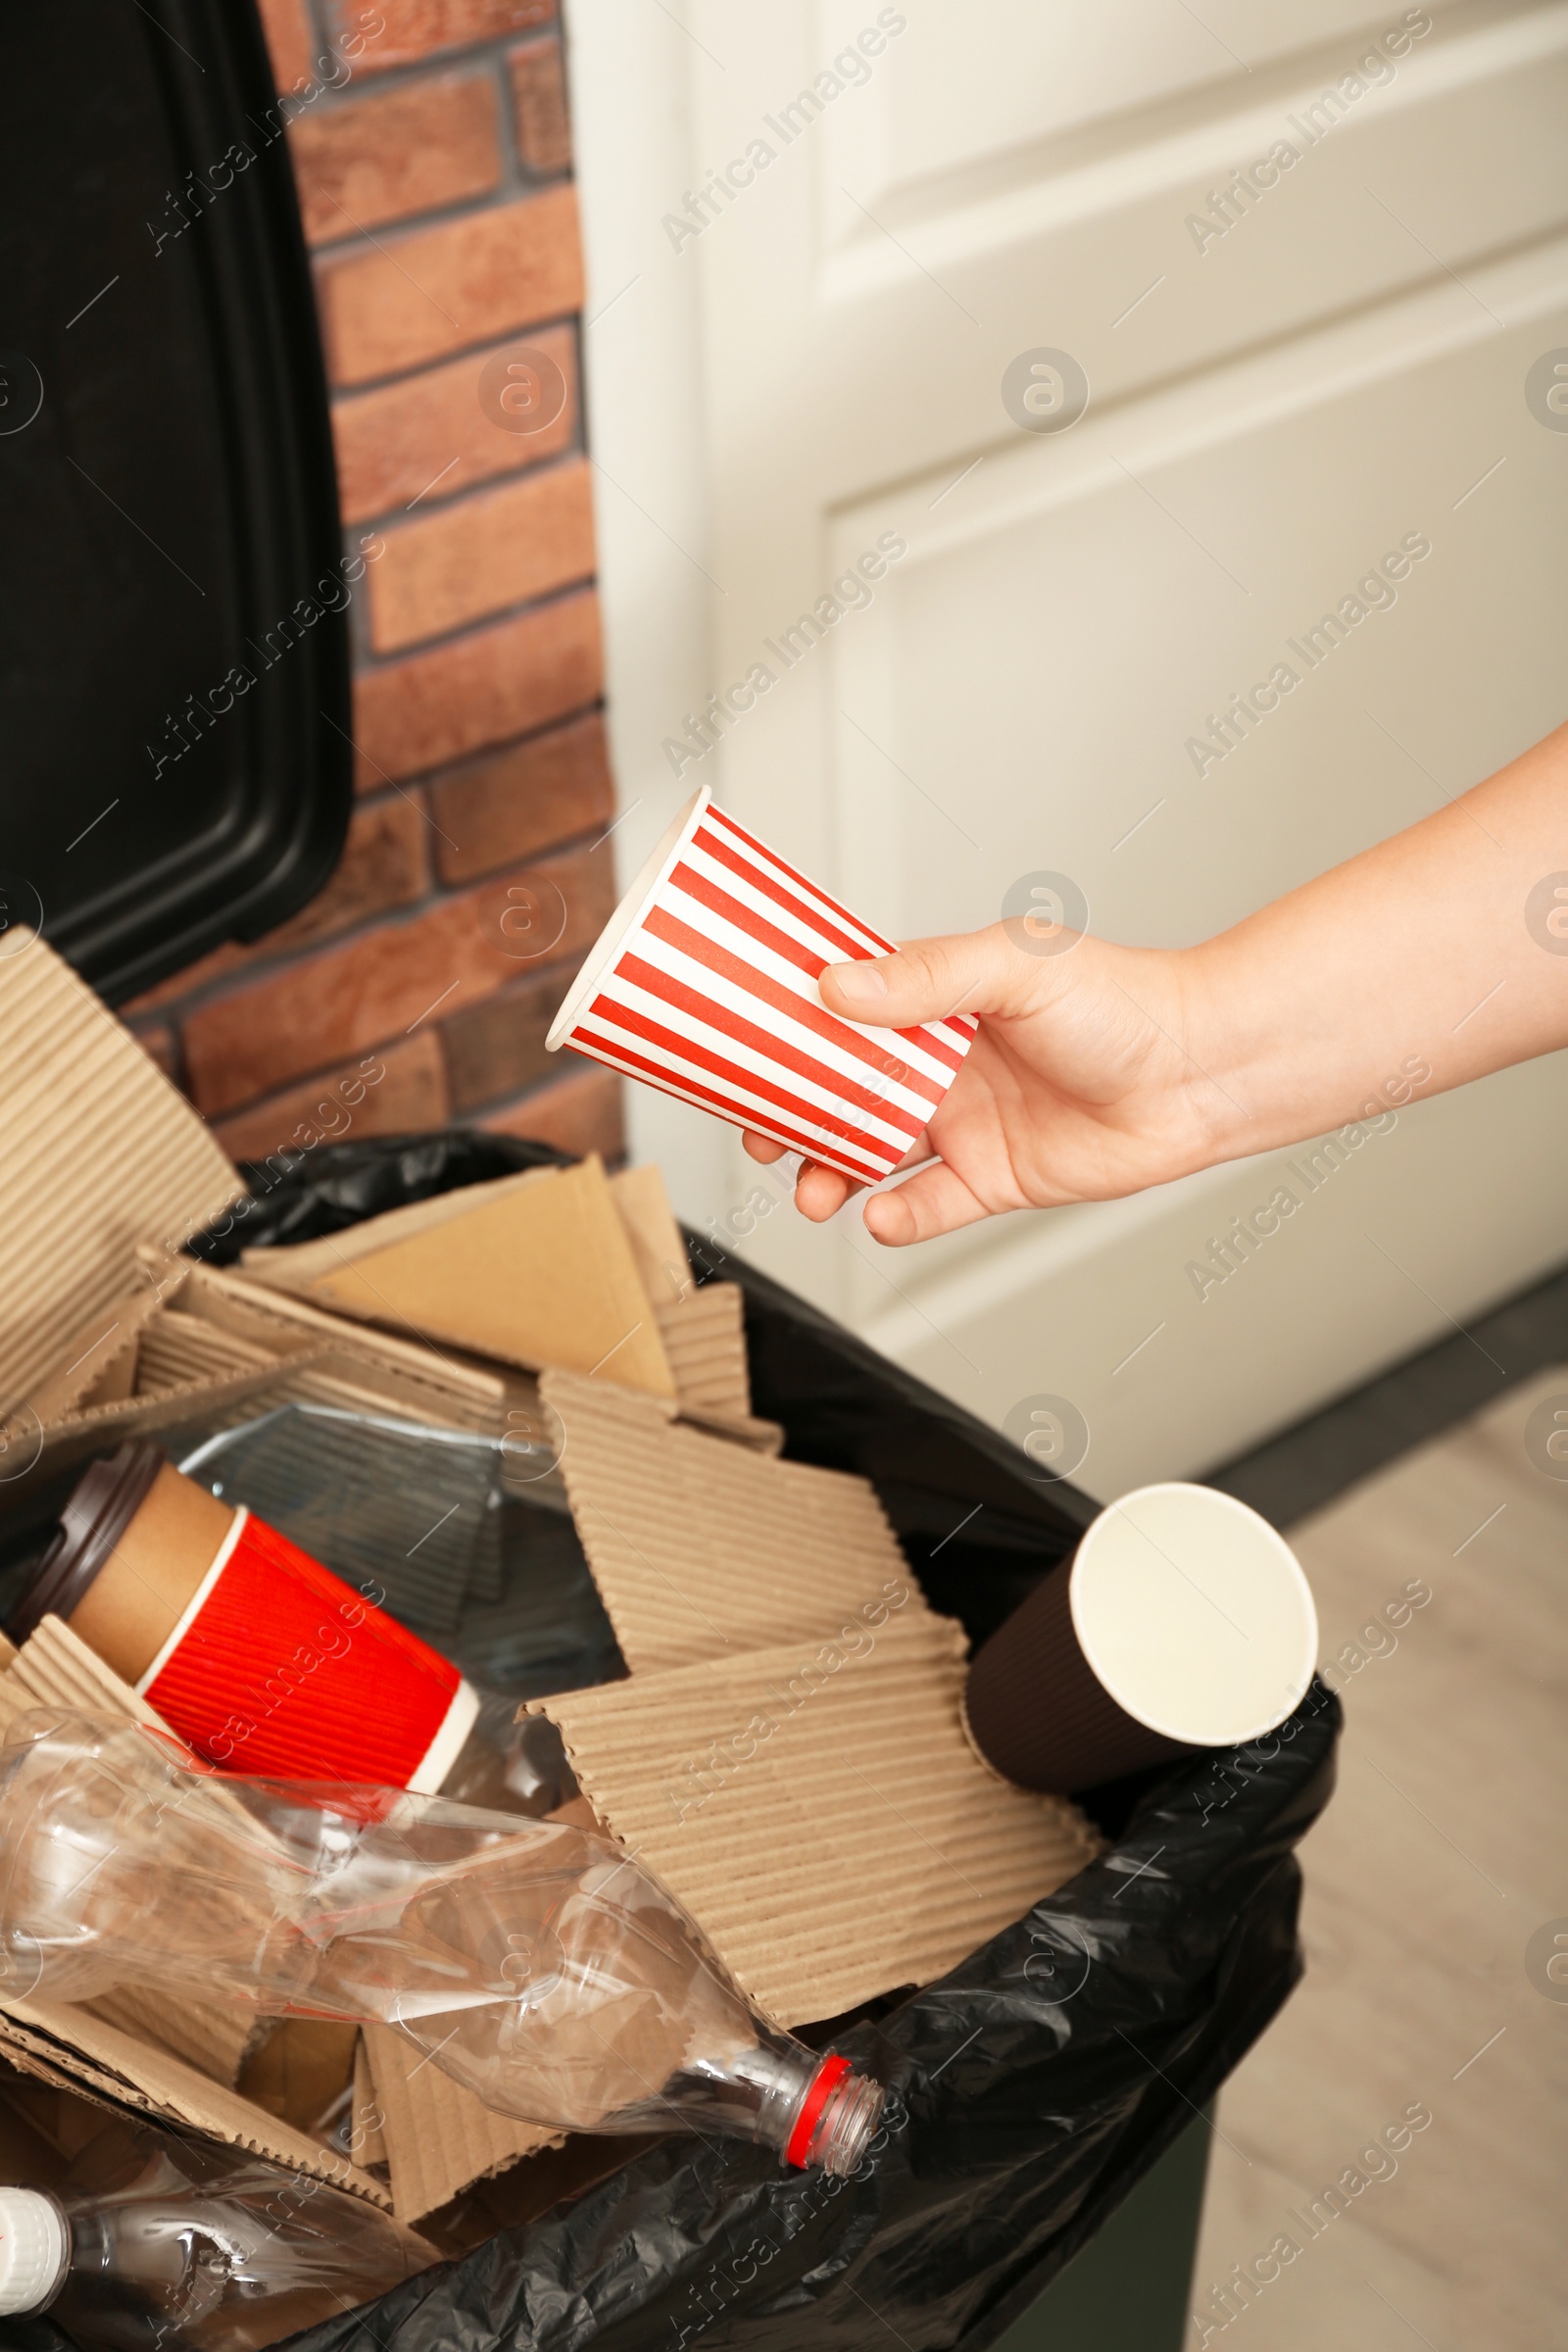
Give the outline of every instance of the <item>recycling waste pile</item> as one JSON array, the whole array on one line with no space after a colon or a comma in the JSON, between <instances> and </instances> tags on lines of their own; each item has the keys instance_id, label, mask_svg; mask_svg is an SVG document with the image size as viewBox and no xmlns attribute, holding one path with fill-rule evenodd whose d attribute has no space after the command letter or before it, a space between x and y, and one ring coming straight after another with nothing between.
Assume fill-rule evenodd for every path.
<instances>
[{"instance_id":1,"label":"recycling waste pile","mask_svg":"<svg viewBox=\"0 0 1568 2352\"><path fill-rule=\"evenodd\" d=\"M41 942L0 964L0 1082L16 1121L0 1179L0 2299L8 2343L371 2352L681 2344L984 2346L1028 2306L1172 2143L1279 2007L1298 1976L1296 1844L1329 1795L1339 1712L1313 1675L1311 1596L1286 1544L1243 1506L1195 1487L1151 1488L1104 1512L803 1303L675 1225L659 1175L466 1133L318 1147L236 1172L181 1098ZM1204 1610L1240 1629L1236 1655L1217 1645Z\"/></svg>"}]
</instances>

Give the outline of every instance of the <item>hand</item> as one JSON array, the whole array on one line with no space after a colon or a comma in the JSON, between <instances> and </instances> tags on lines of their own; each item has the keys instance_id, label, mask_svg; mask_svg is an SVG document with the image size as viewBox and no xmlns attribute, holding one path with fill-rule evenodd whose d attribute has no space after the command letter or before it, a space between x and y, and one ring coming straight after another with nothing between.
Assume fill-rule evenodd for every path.
<instances>
[{"instance_id":1,"label":"hand","mask_svg":"<svg viewBox=\"0 0 1568 2352\"><path fill-rule=\"evenodd\" d=\"M886 957L830 966L820 977L823 1004L858 1023L900 1029L957 1010L981 1015L974 1043L946 1099L902 1164L934 1163L867 1202L863 1221L877 1242L902 1247L1011 1209L1120 1197L1224 1156L1232 1103L1193 1051L1206 999L1200 958L1192 953L1133 950L1067 933L1016 939L1020 924L912 944ZM827 1220L859 1186L820 1163L806 1161L797 1182L796 1204L811 1220ZM748 1132L745 1147L758 1161L777 1160L784 1147Z\"/></svg>"},{"instance_id":2,"label":"hand","mask_svg":"<svg viewBox=\"0 0 1568 2352\"><path fill-rule=\"evenodd\" d=\"M1345 1122L1387 1123L1419 1091L1436 1094L1568 1043L1568 724L1466 795L1195 948L1146 952L1019 922L911 945L885 957L828 967L820 981L823 1004L850 1020L897 1029L957 1011L979 1014L979 1033L947 1097L904 1163L919 1172L866 1203L865 1226L880 1243L903 1247L1010 1209L1118 1197L1216 1162L1302 1141ZM814 1221L831 1217L857 1186L810 1161L798 1178L796 1203ZM752 1156L773 1161L782 1147L748 1134Z\"/></svg>"}]
</instances>

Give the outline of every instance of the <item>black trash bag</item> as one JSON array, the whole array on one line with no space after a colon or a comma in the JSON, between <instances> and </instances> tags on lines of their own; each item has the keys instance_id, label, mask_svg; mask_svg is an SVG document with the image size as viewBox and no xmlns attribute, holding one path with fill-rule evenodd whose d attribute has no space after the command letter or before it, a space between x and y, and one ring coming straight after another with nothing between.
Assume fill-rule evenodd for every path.
<instances>
[{"instance_id":1,"label":"black trash bag","mask_svg":"<svg viewBox=\"0 0 1568 2352\"><path fill-rule=\"evenodd\" d=\"M1300 1975L1297 1844L1330 1796L1341 1709L1316 1682L1295 1716L1267 1739L1087 1793L1084 1803L1114 1842L1102 1857L949 1975L833 2041L890 2090L882 2128L852 2180L783 2172L764 2151L675 2136L648 2147L593 2188L365 2308L291 2339L297 2352L488 2352L499 2345L548 2352L628 2352L699 2342L764 2352L904 2343L912 2352L988 2346L1036 2299L1171 2145L1275 2015ZM691 1236L693 1279L735 1278L745 1288L756 1411L784 1423L788 1455L870 1478L933 1604L957 1616L979 1642L1072 1545L1096 1506L1065 1485L1036 1485L1016 1448L774 1284ZM196 1246L220 1264L253 1244L305 1241L401 1203L560 1156L509 1139L455 1133L320 1148L289 1170L270 1163L246 1171L252 1201Z\"/></svg>"}]
</instances>

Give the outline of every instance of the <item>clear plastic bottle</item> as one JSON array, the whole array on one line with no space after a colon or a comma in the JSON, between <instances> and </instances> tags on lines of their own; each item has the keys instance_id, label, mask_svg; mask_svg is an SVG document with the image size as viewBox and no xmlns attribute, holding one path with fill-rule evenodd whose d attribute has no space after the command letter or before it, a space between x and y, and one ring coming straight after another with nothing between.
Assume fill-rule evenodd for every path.
<instances>
[{"instance_id":1,"label":"clear plastic bottle","mask_svg":"<svg viewBox=\"0 0 1568 2352\"><path fill-rule=\"evenodd\" d=\"M434 2249L365 2200L256 2157L176 2138L163 2132L113 2124L87 2145L54 2190L0 2187L0 2315L45 2315L89 2352L155 2352L156 2347L193 2347L198 2352L247 2352L371 2300L439 2259Z\"/></svg>"},{"instance_id":2,"label":"clear plastic bottle","mask_svg":"<svg viewBox=\"0 0 1568 2352\"><path fill-rule=\"evenodd\" d=\"M396 1790L252 1781L215 1774L168 1737L121 1720L40 1710L18 1719L0 1755L0 1996L85 2000L118 1984L145 1983L172 1999L229 1994L263 2013L390 2025L493 2110L574 2132L681 2131L760 2141L792 2163L848 2175L874 2130L884 2094L838 2056L821 2057L759 2017L671 1894L609 1838L562 1822L500 1815Z\"/></svg>"}]
</instances>

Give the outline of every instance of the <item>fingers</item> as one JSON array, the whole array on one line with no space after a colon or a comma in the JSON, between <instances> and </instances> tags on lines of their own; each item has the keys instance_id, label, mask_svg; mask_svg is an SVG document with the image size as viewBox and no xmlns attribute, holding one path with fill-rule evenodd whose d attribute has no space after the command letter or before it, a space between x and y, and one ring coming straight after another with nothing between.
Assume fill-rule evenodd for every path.
<instances>
[{"instance_id":1,"label":"fingers","mask_svg":"<svg viewBox=\"0 0 1568 2352\"><path fill-rule=\"evenodd\" d=\"M819 990L826 1008L858 1023L901 1029L959 1011L1006 1016L1027 1011L1036 1000L1043 971L1039 953L1022 952L1000 923L981 931L909 943L892 955L829 966L820 976Z\"/></svg>"},{"instance_id":2,"label":"fingers","mask_svg":"<svg viewBox=\"0 0 1568 2352\"><path fill-rule=\"evenodd\" d=\"M985 1218L992 1212L946 1163L938 1160L897 1188L874 1196L865 1205L863 1221L872 1238L885 1247L901 1248L956 1230Z\"/></svg>"},{"instance_id":3,"label":"fingers","mask_svg":"<svg viewBox=\"0 0 1568 2352\"><path fill-rule=\"evenodd\" d=\"M748 1129L742 1132L743 1149L755 1160L763 1164L772 1164L785 1155L787 1147Z\"/></svg>"},{"instance_id":4,"label":"fingers","mask_svg":"<svg viewBox=\"0 0 1568 2352\"><path fill-rule=\"evenodd\" d=\"M836 1214L853 1193L862 1189L838 1172L819 1163L808 1160L802 1166L796 1182L795 1203L800 1212L813 1222L825 1222Z\"/></svg>"}]
</instances>

